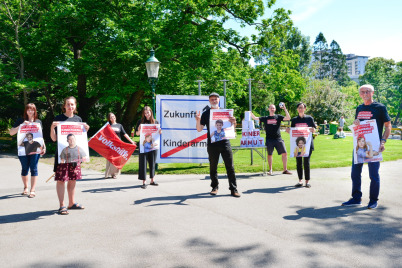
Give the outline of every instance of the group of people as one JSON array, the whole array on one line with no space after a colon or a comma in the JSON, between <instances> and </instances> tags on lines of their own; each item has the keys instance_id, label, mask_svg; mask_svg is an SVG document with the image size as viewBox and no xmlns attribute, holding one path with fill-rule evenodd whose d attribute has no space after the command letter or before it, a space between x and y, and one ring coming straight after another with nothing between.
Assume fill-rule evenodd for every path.
<instances>
[{"instance_id":1,"label":"group of people","mask_svg":"<svg viewBox=\"0 0 402 268\"><path fill-rule=\"evenodd\" d=\"M237 198L241 196L237 188L231 145L229 139L221 139L211 143L210 126L210 109L215 109L219 109L219 94L214 92L209 95L210 108L202 113L198 112L195 117L197 131L201 132L207 126L207 149L209 160L211 186L211 195L217 195L219 188L217 169L220 155L222 156L225 166L229 183L229 189L232 196ZM279 106L285 111L286 117L275 113L277 108L272 103L269 107L270 116L258 117L251 113L252 118L264 124L266 133L266 143L268 154L269 174L273 174L272 165L274 148L282 156L283 168L283 174L292 174L287 168L287 154L285 144L281 136L280 127L282 121L291 121L291 127L307 127L310 132L314 134L316 127L313 117L305 114L307 105L301 102L296 105L298 114L295 118L290 117L285 105ZM69 215L68 210L79 209L84 209L84 206L76 202L75 195L76 181L81 179L81 161L72 162L66 161L58 162L58 153L56 148L54 167L57 194L59 201L59 207L58 214L63 215ZM373 101L374 88L370 85L364 85L359 88L359 93L364 103L357 107L354 124L359 125L360 121L375 119L378 127L378 133L381 138L381 144L378 152L384 151L386 142L391 130L390 118L384 105ZM31 198L35 197L35 189L38 173L37 168L39 157L47 151L44 143L39 154L28 154L19 157L22 168L21 174L24 187L22 194ZM56 126L63 122L82 122L82 118L77 115L77 99L71 96L64 99L62 108L63 113L55 117L51 126L50 135L52 141L57 142ZM149 165L150 179L150 185L159 186L155 181L155 167L157 151L153 150L139 154L139 168L138 179L143 181L141 188L146 189L146 180L147 164ZM296 165L298 177L298 182L294 187L302 187L304 174L304 186L310 189L310 158L315 145L312 140L308 156L296 157ZM361 175L363 163L356 164L352 163L352 198L348 201L341 204L345 206L360 205L362 196L361 187ZM380 162L369 162L368 165L371 182L370 187L370 199L368 209L376 209L378 200L380 183L379 170ZM17 120L10 131L10 135L15 135L20 125L35 122L41 124L34 104L30 103L25 108L23 118ZM142 111L141 119L137 123L135 129L136 136L140 134L142 124L158 124L153 115L153 111L149 106L145 106ZM116 117L113 113L109 113L108 118L109 123L119 138L125 137L128 141L134 144L121 125L116 122ZM69 150L64 153L63 159L73 156L76 147L78 151L77 157L80 161L80 154L72 136L67 137ZM105 178L111 177L116 178L121 171L107 161L106 165ZM28 175L31 170L31 188L28 192ZM236 118L232 116L229 119L230 124L236 126ZM67 187L68 205L63 202ZM88 131L89 125L84 122L84 128ZM19 142L19 146L27 146L24 142ZM32 143L32 138L27 137L28 143ZM289 127L285 131L290 132ZM373 152L372 147L369 153Z\"/></svg>"}]
</instances>

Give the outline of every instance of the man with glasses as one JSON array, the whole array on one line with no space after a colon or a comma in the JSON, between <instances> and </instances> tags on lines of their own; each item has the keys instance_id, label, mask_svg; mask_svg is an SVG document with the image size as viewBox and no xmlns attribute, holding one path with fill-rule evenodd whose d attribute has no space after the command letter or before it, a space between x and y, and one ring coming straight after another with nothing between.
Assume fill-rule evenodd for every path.
<instances>
[{"instance_id":1,"label":"man with glasses","mask_svg":"<svg viewBox=\"0 0 402 268\"><path fill-rule=\"evenodd\" d=\"M362 85L359 90L359 94L364 103L357 107L356 111L354 124L359 125L361 121L375 119L377 124L378 131L380 142L379 152L383 152L385 149L385 144L390 134L392 128L389 115L386 108L384 105L373 100L374 88L372 85ZM342 206L354 206L361 205L361 199L362 195L361 188L361 175L363 164L355 164L352 159L352 170L351 174L352 184L352 197L349 201L342 203ZM380 179L379 174L380 162L369 162L368 164L370 180L371 180L370 187L370 200L367 209L373 209L377 208L377 204L380 186ZM385 132L382 131L385 126Z\"/></svg>"}]
</instances>

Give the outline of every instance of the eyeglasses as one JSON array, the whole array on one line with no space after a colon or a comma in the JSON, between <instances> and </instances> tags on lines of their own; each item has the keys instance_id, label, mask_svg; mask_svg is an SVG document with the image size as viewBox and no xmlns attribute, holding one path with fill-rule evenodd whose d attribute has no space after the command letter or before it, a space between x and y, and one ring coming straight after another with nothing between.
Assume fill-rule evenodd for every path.
<instances>
[{"instance_id":1,"label":"eyeglasses","mask_svg":"<svg viewBox=\"0 0 402 268\"><path fill-rule=\"evenodd\" d=\"M371 91L360 91L360 94L370 94L373 92Z\"/></svg>"}]
</instances>

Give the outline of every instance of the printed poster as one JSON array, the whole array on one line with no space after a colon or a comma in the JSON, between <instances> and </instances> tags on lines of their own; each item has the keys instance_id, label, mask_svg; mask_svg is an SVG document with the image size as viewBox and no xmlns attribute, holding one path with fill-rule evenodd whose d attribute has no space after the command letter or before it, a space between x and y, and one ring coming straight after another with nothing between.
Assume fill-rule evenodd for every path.
<instances>
[{"instance_id":1,"label":"printed poster","mask_svg":"<svg viewBox=\"0 0 402 268\"><path fill-rule=\"evenodd\" d=\"M44 142L42 132L41 123L31 123L27 124L23 123L19 127L17 135L17 141L18 156L24 156L34 154L39 154L43 152L44 146Z\"/></svg>"},{"instance_id":2,"label":"printed poster","mask_svg":"<svg viewBox=\"0 0 402 268\"><path fill-rule=\"evenodd\" d=\"M312 140L312 134L309 129L309 127L294 127L290 128L290 157L308 157L310 153L310 149Z\"/></svg>"},{"instance_id":3,"label":"printed poster","mask_svg":"<svg viewBox=\"0 0 402 268\"><path fill-rule=\"evenodd\" d=\"M118 169L122 169L131 156L135 150L137 146L133 144L124 142L119 138L111 127L109 123L106 123L88 142L89 147L90 147L104 157Z\"/></svg>"},{"instance_id":4,"label":"printed poster","mask_svg":"<svg viewBox=\"0 0 402 268\"><path fill-rule=\"evenodd\" d=\"M380 143L380 139L378 135L378 130L376 120L375 119L362 121L361 120L360 125L352 125L348 127L351 129L353 134L353 139L354 151L353 149L354 157L354 164L359 164L367 162L377 162L383 160L381 151L379 153Z\"/></svg>"},{"instance_id":5,"label":"printed poster","mask_svg":"<svg viewBox=\"0 0 402 268\"><path fill-rule=\"evenodd\" d=\"M140 153L146 153L155 150L159 149L160 145L160 125L158 124L141 124L140 141Z\"/></svg>"},{"instance_id":6,"label":"printed poster","mask_svg":"<svg viewBox=\"0 0 402 268\"><path fill-rule=\"evenodd\" d=\"M88 144L87 133L84 126L85 123L77 122L61 122L57 127L57 137L58 155L58 159L59 163L85 162L89 162L89 149Z\"/></svg>"},{"instance_id":7,"label":"printed poster","mask_svg":"<svg viewBox=\"0 0 402 268\"><path fill-rule=\"evenodd\" d=\"M233 116L233 109L211 109L210 112L210 131L211 143L217 142L220 141L227 139L234 139L235 137L235 131L234 126L229 120L229 118Z\"/></svg>"}]
</instances>

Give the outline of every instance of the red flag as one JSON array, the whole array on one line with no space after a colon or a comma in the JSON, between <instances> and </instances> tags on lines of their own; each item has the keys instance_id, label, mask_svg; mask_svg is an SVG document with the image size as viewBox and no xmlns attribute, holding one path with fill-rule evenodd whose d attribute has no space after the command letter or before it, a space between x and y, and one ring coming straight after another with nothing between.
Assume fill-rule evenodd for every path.
<instances>
[{"instance_id":1,"label":"red flag","mask_svg":"<svg viewBox=\"0 0 402 268\"><path fill-rule=\"evenodd\" d=\"M104 157L116 167L116 168L121 169L125 164L133 153L137 146L135 145L126 143L121 141L107 122L88 142L89 147L97 152Z\"/></svg>"}]
</instances>

